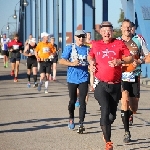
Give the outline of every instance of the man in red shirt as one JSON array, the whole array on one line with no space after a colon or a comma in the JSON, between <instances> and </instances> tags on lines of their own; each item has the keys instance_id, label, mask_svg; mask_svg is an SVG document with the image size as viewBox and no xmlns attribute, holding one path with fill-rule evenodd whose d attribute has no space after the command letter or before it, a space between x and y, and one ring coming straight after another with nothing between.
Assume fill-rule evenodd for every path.
<instances>
[{"instance_id":1,"label":"man in red shirt","mask_svg":"<svg viewBox=\"0 0 150 150\"><path fill-rule=\"evenodd\" d=\"M113 150L113 144L111 141L111 125L114 121L116 119L116 115L117 107L118 103L121 98L121 85L122 67L121 63L126 63L133 62L133 59L128 49L124 43L122 41L115 39L112 38L113 34L113 27L111 23L109 22L103 22L101 25L100 33L102 37L102 40L92 42L92 47L89 53L88 60L90 64L90 70L94 71L95 81L95 85L96 85L94 93L95 98L98 102L100 104L101 110L100 108L101 112L100 127L101 126L104 137L104 141L106 142L106 150Z\"/></svg>"},{"instance_id":2,"label":"man in red shirt","mask_svg":"<svg viewBox=\"0 0 150 150\"><path fill-rule=\"evenodd\" d=\"M10 57L12 58L10 58L11 64L11 68L12 68L11 72L11 76L15 76L14 78L14 82L18 82L18 78L17 80L19 70L20 58L21 60L22 46L23 46L22 42L19 41L19 35L17 34L14 35L14 40L12 40L12 41L8 43L8 48L11 50L9 50L11 53ZM14 72L15 69L15 74Z\"/></svg>"}]
</instances>

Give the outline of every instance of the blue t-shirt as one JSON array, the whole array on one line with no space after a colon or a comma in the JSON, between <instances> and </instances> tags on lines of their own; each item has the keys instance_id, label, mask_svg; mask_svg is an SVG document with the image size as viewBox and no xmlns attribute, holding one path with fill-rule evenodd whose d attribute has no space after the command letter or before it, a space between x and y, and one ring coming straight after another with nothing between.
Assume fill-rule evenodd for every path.
<instances>
[{"instance_id":1,"label":"blue t-shirt","mask_svg":"<svg viewBox=\"0 0 150 150\"><path fill-rule=\"evenodd\" d=\"M79 64L81 65L78 66L68 66L67 75L67 82L72 83L78 84L88 81L88 66L87 57L89 50L89 49L86 45L82 45L81 47L74 44L73 44L66 46L66 47L63 52L61 58L68 60L71 62L75 61L73 60L74 58L79 60Z\"/></svg>"}]
</instances>

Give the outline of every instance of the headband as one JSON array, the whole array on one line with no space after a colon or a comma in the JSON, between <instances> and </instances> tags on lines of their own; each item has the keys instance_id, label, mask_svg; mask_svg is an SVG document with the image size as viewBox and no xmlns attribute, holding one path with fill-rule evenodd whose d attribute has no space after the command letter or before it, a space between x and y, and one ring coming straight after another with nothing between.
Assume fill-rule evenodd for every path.
<instances>
[{"instance_id":1,"label":"headband","mask_svg":"<svg viewBox=\"0 0 150 150\"><path fill-rule=\"evenodd\" d=\"M103 24L99 26L101 27L99 28L106 27L112 27L113 29L113 26L109 24L108 25L104 24Z\"/></svg>"}]
</instances>

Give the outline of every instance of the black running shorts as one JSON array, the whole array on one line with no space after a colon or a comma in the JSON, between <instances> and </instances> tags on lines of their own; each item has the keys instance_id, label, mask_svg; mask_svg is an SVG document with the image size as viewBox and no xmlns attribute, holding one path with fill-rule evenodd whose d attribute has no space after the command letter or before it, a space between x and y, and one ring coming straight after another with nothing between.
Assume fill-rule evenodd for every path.
<instances>
[{"instance_id":1,"label":"black running shorts","mask_svg":"<svg viewBox=\"0 0 150 150\"><path fill-rule=\"evenodd\" d=\"M7 56L8 58L9 54L9 51L7 50L1 50L1 54Z\"/></svg>"},{"instance_id":2,"label":"black running shorts","mask_svg":"<svg viewBox=\"0 0 150 150\"><path fill-rule=\"evenodd\" d=\"M55 55L53 61L53 63L57 63L58 61L58 55Z\"/></svg>"},{"instance_id":3,"label":"black running shorts","mask_svg":"<svg viewBox=\"0 0 150 150\"><path fill-rule=\"evenodd\" d=\"M31 69L33 67L37 67L37 59L36 58L32 58L28 57L27 60L27 69Z\"/></svg>"},{"instance_id":4,"label":"black running shorts","mask_svg":"<svg viewBox=\"0 0 150 150\"><path fill-rule=\"evenodd\" d=\"M51 67L52 63L53 62L49 61L44 62L46 61L41 61L40 64L40 73L51 74Z\"/></svg>"},{"instance_id":5,"label":"black running shorts","mask_svg":"<svg viewBox=\"0 0 150 150\"><path fill-rule=\"evenodd\" d=\"M140 98L140 77L138 76L135 77L135 82L132 82L122 81L122 88L123 90L127 90L129 92L129 96L132 97Z\"/></svg>"}]
</instances>

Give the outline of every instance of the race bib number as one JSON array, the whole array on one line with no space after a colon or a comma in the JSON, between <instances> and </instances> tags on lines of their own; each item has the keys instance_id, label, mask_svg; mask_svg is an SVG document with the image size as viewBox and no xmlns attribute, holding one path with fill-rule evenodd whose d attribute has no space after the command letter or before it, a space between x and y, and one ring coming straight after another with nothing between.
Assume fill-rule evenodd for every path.
<instances>
[{"instance_id":1,"label":"race bib number","mask_svg":"<svg viewBox=\"0 0 150 150\"><path fill-rule=\"evenodd\" d=\"M19 45L13 45L13 49L16 50L20 49L19 48Z\"/></svg>"},{"instance_id":2,"label":"race bib number","mask_svg":"<svg viewBox=\"0 0 150 150\"><path fill-rule=\"evenodd\" d=\"M135 74L132 72L125 72L123 73L122 74L122 81L133 82L135 82Z\"/></svg>"},{"instance_id":3,"label":"race bib number","mask_svg":"<svg viewBox=\"0 0 150 150\"><path fill-rule=\"evenodd\" d=\"M35 55L34 52L34 50L32 49L30 49L30 53L31 55Z\"/></svg>"},{"instance_id":4,"label":"race bib number","mask_svg":"<svg viewBox=\"0 0 150 150\"><path fill-rule=\"evenodd\" d=\"M79 66L87 66L88 65L87 56L85 54L84 56L80 55L78 57L79 62Z\"/></svg>"},{"instance_id":5,"label":"race bib number","mask_svg":"<svg viewBox=\"0 0 150 150\"><path fill-rule=\"evenodd\" d=\"M50 50L48 47L44 47L43 49L43 53L47 53L51 51Z\"/></svg>"}]
</instances>

